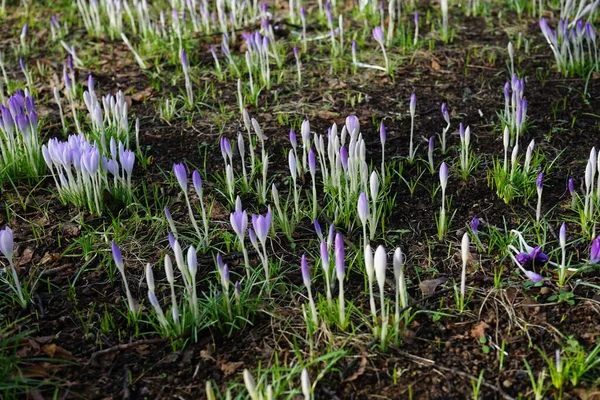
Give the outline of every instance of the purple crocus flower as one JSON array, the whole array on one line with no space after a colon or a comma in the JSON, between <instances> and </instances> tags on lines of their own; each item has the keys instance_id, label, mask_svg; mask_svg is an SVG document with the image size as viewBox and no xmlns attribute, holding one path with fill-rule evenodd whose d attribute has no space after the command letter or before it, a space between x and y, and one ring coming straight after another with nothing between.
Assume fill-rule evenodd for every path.
<instances>
[{"instance_id":1,"label":"purple crocus flower","mask_svg":"<svg viewBox=\"0 0 600 400\"><path fill-rule=\"evenodd\" d=\"M417 99L415 94L413 92L410 97L409 110L412 117L414 117L416 112L416 105Z\"/></svg>"},{"instance_id":2,"label":"purple crocus flower","mask_svg":"<svg viewBox=\"0 0 600 400\"><path fill-rule=\"evenodd\" d=\"M445 190L446 186L447 186L448 176L449 172L447 164L443 161L440 167L439 174L440 183L443 190Z\"/></svg>"},{"instance_id":3,"label":"purple crocus flower","mask_svg":"<svg viewBox=\"0 0 600 400\"><path fill-rule=\"evenodd\" d=\"M536 186L539 192L540 191L541 191L543 187L544 173L542 172L540 172L537 177L536 182Z\"/></svg>"},{"instance_id":4,"label":"purple crocus flower","mask_svg":"<svg viewBox=\"0 0 600 400\"><path fill-rule=\"evenodd\" d=\"M308 154L308 161L310 173L314 176L316 172L316 158L314 150L311 147Z\"/></svg>"},{"instance_id":5,"label":"purple crocus flower","mask_svg":"<svg viewBox=\"0 0 600 400\"><path fill-rule=\"evenodd\" d=\"M307 259L305 255L303 253L301 260L301 271L304 285L309 288L311 284L310 272Z\"/></svg>"},{"instance_id":6,"label":"purple crocus flower","mask_svg":"<svg viewBox=\"0 0 600 400\"><path fill-rule=\"evenodd\" d=\"M335 265L336 273L339 280L344 279L345 275L345 266L344 262L345 254L343 238L341 234L337 232L335 239Z\"/></svg>"},{"instance_id":7,"label":"purple crocus flower","mask_svg":"<svg viewBox=\"0 0 600 400\"><path fill-rule=\"evenodd\" d=\"M351 134L356 134L358 133L360 128L360 124L357 116L355 115L351 115L346 118L345 123L346 126L348 130Z\"/></svg>"},{"instance_id":8,"label":"purple crocus flower","mask_svg":"<svg viewBox=\"0 0 600 400\"><path fill-rule=\"evenodd\" d=\"M14 242L12 230L7 226L2 230L0 230L0 251L8 260L10 265L12 264L12 260L14 248Z\"/></svg>"},{"instance_id":9,"label":"purple crocus flower","mask_svg":"<svg viewBox=\"0 0 600 400\"><path fill-rule=\"evenodd\" d=\"M568 189L571 195L574 195L575 191L575 186L573 178L569 178L568 183Z\"/></svg>"},{"instance_id":10,"label":"purple crocus flower","mask_svg":"<svg viewBox=\"0 0 600 400\"><path fill-rule=\"evenodd\" d=\"M127 150L122 153L120 157L121 164L128 176L131 176L135 160L135 154L131 151Z\"/></svg>"},{"instance_id":11,"label":"purple crocus flower","mask_svg":"<svg viewBox=\"0 0 600 400\"><path fill-rule=\"evenodd\" d=\"M589 263L592 264L598 264L600 261L600 236L597 236L593 241L591 244L590 251Z\"/></svg>"},{"instance_id":12,"label":"purple crocus flower","mask_svg":"<svg viewBox=\"0 0 600 400\"><path fill-rule=\"evenodd\" d=\"M321 227L319 221L316 219L314 219L313 224L314 224L314 228L317 235L322 242L323 239L323 235Z\"/></svg>"},{"instance_id":13,"label":"purple crocus flower","mask_svg":"<svg viewBox=\"0 0 600 400\"><path fill-rule=\"evenodd\" d=\"M541 282L543 279L543 277L539 274L533 271L528 270L524 272L529 280L530 279L532 282L537 283Z\"/></svg>"},{"instance_id":14,"label":"purple crocus flower","mask_svg":"<svg viewBox=\"0 0 600 400\"><path fill-rule=\"evenodd\" d=\"M428 143L428 151L433 152L434 148L434 136L430 136Z\"/></svg>"},{"instance_id":15,"label":"purple crocus flower","mask_svg":"<svg viewBox=\"0 0 600 400\"><path fill-rule=\"evenodd\" d=\"M383 46L384 35L383 30L381 27L382 26L376 26L372 31L372 35L375 41L382 46Z\"/></svg>"},{"instance_id":16,"label":"purple crocus flower","mask_svg":"<svg viewBox=\"0 0 600 400\"><path fill-rule=\"evenodd\" d=\"M183 67L184 71L187 71L189 67L189 63L187 57L186 51L182 49L180 55L181 62Z\"/></svg>"},{"instance_id":17,"label":"purple crocus flower","mask_svg":"<svg viewBox=\"0 0 600 400\"><path fill-rule=\"evenodd\" d=\"M235 211L230 214L230 222L234 231L240 238L244 238L248 225L248 217L246 211ZM253 217L253 224L254 222L254 215Z\"/></svg>"},{"instance_id":18,"label":"purple crocus flower","mask_svg":"<svg viewBox=\"0 0 600 400\"><path fill-rule=\"evenodd\" d=\"M201 196L202 194L202 181L200 173L196 170L194 170L192 174L192 182L195 190L198 195Z\"/></svg>"},{"instance_id":19,"label":"purple crocus flower","mask_svg":"<svg viewBox=\"0 0 600 400\"><path fill-rule=\"evenodd\" d=\"M369 206L366 194L362 191L359 196L357 210L358 208L358 214L362 224L365 225L369 216Z\"/></svg>"},{"instance_id":20,"label":"purple crocus flower","mask_svg":"<svg viewBox=\"0 0 600 400\"><path fill-rule=\"evenodd\" d=\"M478 236L478 230L480 223L479 217L475 216L471 219L470 226L471 230L476 237Z\"/></svg>"},{"instance_id":21,"label":"purple crocus flower","mask_svg":"<svg viewBox=\"0 0 600 400\"><path fill-rule=\"evenodd\" d=\"M545 264L549 261L549 257L541 251L541 246L537 246L532 248L530 252L522 252L516 255L516 260L522 265L532 264L541 265Z\"/></svg>"},{"instance_id":22,"label":"purple crocus flower","mask_svg":"<svg viewBox=\"0 0 600 400\"><path fill-rule=\"evenodd\" d=\"M124 270L124 264L121 251L117 244L113 241L111 243L111 247L113 259L115 263L120 270Z\"/></svg>"},{"instance_id":23,"label":"purple crocus flower","mask_svg":"<svg viewBox=\"0 0 600 400\"><path fill-rule=\"evenodd\" d=\"M252 223L256 236L260 242L264 244L266 241L270 228L271 217L269 211L265 216L253 214L252 217Z\"/></svg>"},{"instance_id":24,"label":"purple crocus flower","mask_svg":"<svg viewBox=\"0 0 600 400\"><path fill-rule=\"evenodd\" d=\"M168 234L168 239L170 247L173 249L175 244L176 239L175 239L174 235L170 232Z\"/></svg>"},{"instance_id":25,"label":"purple crocus flower","mask_svg":"<svg viewBox=\"0 0 600 400\"><path fill-rule=\"evenodd\" d=\"M292 129L290 129L289 134L289 139L292 146L295 150L297 147L297 139L295 131Z\"/></svg>"},{"instance_id":26,"label":"purple crocus flower","mask_svg":"<svg viewBox=\"0 0 600 400\"><path fill-rule=\"evenodd\" d=\"M232 153L230 141L225 137L222 137L220 143L220 147L222 155L226 162L227 157L232 157Z\"/></svg>"},{"instance_id":27,"label":"purple crocus flower","mask_svg":"<svg viewBox=\"0 0 600 400\"><path fill-rule=\"evenodd\" d=\"M180 163L178 164L174 164L173 166L173 170L176 178L180 186L184 192L187 192L187 172L185 167L184 164Z\"/></svg>"},{"instance_id":28,"label":"purple crocus flower","mask_svg":"<svg viewBox=\"0 0 600 400\"><path fill-rule=\"evenodd\" d=\"M346 172L348 168L348 152L346 147L344 146L342 146L339 152L339 155L343 170Z\"/></svg>"}]
</instances>

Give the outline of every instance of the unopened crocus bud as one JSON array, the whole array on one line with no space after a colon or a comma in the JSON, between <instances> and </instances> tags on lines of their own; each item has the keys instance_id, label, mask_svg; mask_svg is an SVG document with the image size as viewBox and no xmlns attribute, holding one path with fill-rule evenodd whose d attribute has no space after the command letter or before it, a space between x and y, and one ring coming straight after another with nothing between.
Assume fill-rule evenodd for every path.
<instances>
[{"instance_id":1,"label":"unopened crocus bud","mask_svg":"<svg viewBox=\"0 0 600 400\"><path fill-rule=\"evenodd\" d=\"M544 173L542 172L540 172L537 177L536 182L536 186L539 193L541 191L543 187Z\"/></svg>"},{"instance_id":2,"label":"unopened crocus bud","mask_svg":"<svg viewBox=\"0 0 600 400\"><path fill-rule=\"evenodd\" d=\"M513 42L509 42L507 48L510 59L513 59L514 57L514 47L512 43Z\"/></svg>"},{"instance_id":3,"label":"unopened crocus bud","mask_svg":"<svg viewBox=\"0 0 600 400\"><path fill-rule=\"evenodd\" d=\"M310 272L307 259L305 255L303 253L301 260L301 272L303 280L304 285L308 288L311 286Z\"/></svg>"},{"instance_id":4,"label":"unopened crocus bud","mask_svg":"<svg viewBox=\"0 0 600 400\"><path fill-rule=\"evenodd\" d=\"M376 172L374 171L373 171L370 176L370 182L369 180L370 185L370 189L371 199L376 200L378 197L380 186L379 178Z\"/></svg>"},{"instance_id":5,"label":"unopened crocus bud","mask_svg":"<svg viewBox=\"0 0 600 400\"><path fill-rule=\"evenodd\" d=\"M338 280L343 280L345 276L345 262L344 264L345 252L343 238L341 234L337 233L335 237L335 265L336 273Z\"/></svg>"},{"instance_id":6,"label":"unopened crocus bud","mask_svg":"<svg viewBox=\"0 0 600 400\"><path fill-rule=\"evenodd\" d=\"M222 155L226 163L228 157L231 158L232 156L232 151L230 142L226 137L222 137L220 141L220 147Z\"/></svg>"},{"instance_id":7,"label":"unopened crocus bud","mask_svg":"<svg viewBox=\"0 0 600 400\"><path fill-rule=\"evenodd\" d=\"M196 252L193 246L188 247L187 258L188 269L191 275L194 277L197 271L197 257Z\"/></svg>"},{"instance_id":8,"label":"unopened crocus bud","mask_svg":"<svg viewBox=\"0 0 600 400\"><path fill-rule=\"evenodd\" d=\"M315 231L320 240L323 241L323 235L321 227L319 221L316 219L314 219L313 223Z\"/></svg>"},{"instance_id":9,"label":"unopened crocus bud","mask_svg":"<svg viewBox=\"0 0 600 400\"><path fill-rule=\"evenodd\" d=\"M387 265L386 252L384 247L380 245L375 252L374 259L374 267L376 279L381 292L383 292L384 288L385 280L386 269Z\"/></svg>"},{"instance_id":10,"label":"unopened crocus bud","mask_svg":"<svg viewBox=\"0 0 600 400\"><path fill-rule=\"evenodd\" d=\"M447 125L451 124L450 123L450 116L447 107L446 103L442 103L441 107L441 111L444 119Z\"/></svg>"},{"instance_id":11,"label":"unopened crocus bud","mask_svg":"<svg viewBox=\"0 0 600 400\"><path fill-rule=\"evenodd\" d=\"M364 252L365 263L365 267L369 281L370 282L372 282L374 277L375 272L374 267L374 262L373 253L372 249L370 245L366 245Z\"/></svg>"},{"instance_id":12,"label":"unopened crocus bud","mask_svg":"<svg viewBox=\"0 0 600 400\"><path fill-rule=\"evenodd\" d=\"M168 234L168 241L171 248L173 248L174 245L176 240L174 236L170 231Z\"/></svg>"},{"instance_id":13,"label":"unopened crocus bud","mask_svg":"<svg viewBox=\"0 0 600 400\"><path fill-rule=\"evenodd\" d=\"M414 13L414 23L417 27L419 24L419 14L416 10Z\"/></svg>"},{"instance_id":14,"label":"unopened crocus bud","mask_svg":"<svg viewBox=\"0 0 600 400\"><path fill-rule=\"evenodd\" d=\"M569 178L568 183L568 189L570 193L572 196L575 195L575 186L573 178Z\"/></svg>"},{"instance_id":15,"label":"unopened crocus bud","mask_svg":"<svg viewBox=\"0 0 600 400\"><path fill-rule=\"evenodd\" d=\"M478 229L480 224L480 220L479 219L477 216L474 216L471 221L469 225L472 232L477 238L478 235Z\"/></svg>"},{"instance_id":16,"label":"unopened crocus bud","mask_svg":"<svg viewBox=\"0 0 600 400\"><path fill-rule=\"evenodd\" d=\"M180 164L174 164L173 166L173 170L176 178L183 192L187 192L187 172L185 167L183 164L179 163Z\"/></svg>"},{"instance_id":17,"label":"unopened crocus bud","mask_svg":"<svg viewBox=\"0 0 600 400\"><path fill-rule=\"evenodd\" d=\"M4 229L0 230L0 251L8 260L10 265L12 265L13 259L14 243L13 232L7 225ZM113 248L117 246L113 243L114 244ZM114 256L114 250L113 252L113 258ZM120 252L118 254L120 257Z\"/></svg>"},{"instance_id":18,"label":"unopened crocus bud","mask_svg":"<svg viewBox=\"0 0 600 400\"><path fill-rule=\"evenodd\" d=\"M196 192L199 196L202 196L202 180L200 174L197 170L194 170L192 174L192 181L194 188Z\"/></svg>"},{"instance_id":19,"label":"unopened crocus bud","mask_svg":"<svg viewBox=\"0 0 600 400\"><path fill-rule=\"evenodd\" d=\"M511 87L510 82L507 81L504 86L504 96L506 101L510 100L510 91Z\"/></svg>"},{"instance_id":20,"label":"unopened crocus bud","mask_svg":"<svg viewBox=\"0 0 600 400\"><path fill-rule=\"evenodd\" d=\"M384 145L386 141L387 136L386 131L386 129L383 123L383 121L380 126L380 141L382 145Z\"/></svg>"},{"instance_id":21,"label":"unopened crocus bud","mask_svg":"<svg viewBox=\"0 0 600 400\"><path fill-rule=\"evenodd\" d=\"M121 251L117 244L113 241L111 243L111 247L113 259L119 271L123 272L124 270L124 264ZM3 250L3 255L4 253L6 257L6 255Z\"/></svg>"},{"instance_id":22,"label":"unopened crocus bud","mask_svg":"<svg viewBox=\"0 0 600 400\"><path fill-rule=\"evenodd\" d=\"M308 154L308 158L309 170L312 176L314 177L316 173L316 156L314 151L311 147Z\"/></svg>"},{"instance_id":23,"label":"unopened crocus bud","mask_svg":"<svg viewBox=\"0 0 600 400\"><path fill-rule=\"evenodd\" d=\"M294 153L291 149L288 154L288 161L290 172L292 179L292 180L296 181L297 177L297 161Z\"/></svg>"},{"instance_id":24,"label":"unopened crocus bud","mask_svg":"<svg viewBox=\"0 0 600 400\"><path fill-rule=\"evenodd\" d=\"M509 126L505 126L503 134L503 141L504 149L507 150L509 146L510 138L510 133L508 127Z\"/></svg>"},{"instance_id":25,"label":"unopened crocus bud","mask_svg":"<svg viewBox=\"0 0 600 400\"><path fill-rule=\"evenodd\" d=\"M530 167L534 148L535 148L535 141L536 140L532 139L528 146L526 151L526 155L524 165L524 170L525 172L529 172Z\"/></svg>"},{"instance_id":26,"label":"unopened crocus bud","mask_svg":"<svg viewBox=\"0 0 600 400\"><path fill-rule=\"evenodd\" d=\"M297 139L295 131L292 129L290 129L289 134L289 139L291 146L292 144L293 149L296 149L297 147Z\"/></svg>"},{"instance_id":27,"label":"unopened crocus bud","mask_svg":"<svg viewBox=\"0 0 600 400\"><path fill-rule=\"evenodd\" d=\"M466 263L469 257L469 248L470 242L468 234L465 232L463 235L461 243L461 255L463 263L463 265L466 265Z\"/></svg>"},{"instance_id":28,"label":"unopened crocus bud","mask_svg":"<svg viewBox=\"0 0 600 400\"><path fill-rule=\"evenodd\" d=\"M561 247L563 248L566 246L567 234L566 227L566 223L562 223L559 232L559 242Z\"/></svg>"},{"instance_id":29,"label":"unopened crocus bud","mask_svg":"<svg viewBox=\"0 0 600 400\"><path fill-rule=\"evenodd\" d=\"M182 49L180 54L180 58L184 72L187 73L188 69L189 69L189 65L187 57L186 51Z\"/></svg>"},{"instance_id":30,"label":"unopened crocus bud","mask_svg":"<svg viewBox=\"0 0 600 400\"><path fill-rule=\"evenodd\" d=\"M439 174L440 184L443 191L445 191L447 185L449 170L448 172L448 167L446 163L444 162L443 161L440 167Z\"/></svg>"},{"instance_id":31,"label":"unopened crocus bud","mask_svg":"<svg viewBox=\"0 0 600 400\"><path fill-rule=\"evenodd\" d=\"M433 153L434 149L434 136L430 136L428 142L428 151L432 153Z\"/></svg>"},{"instance_id":32,"label":"unopened crocus bud","mask_svg":"<svg viewBox=\"0 0 600 400\"><path fill-rule=\"evenodd\" d=\"M358 214L362 224L365 226L369 217L369 206L366 194L362 191L359 196L357 209L358 207Z\"/></svg>"},{"instance_id":33,"label":"unopened crocus bud","mask_svg":"<svg viewBox=\"0 0 600 400\"><path fill-rule=\"evenodd\" d=\"M311 392L311 385L309 376L308 372L306 368L303 368L302 372L301 373L301 386L303 395L305 399L305 400L309 400L311 397L310 398Z\"/></svg>"},{"instance_id":34,"label":"unopened crocus bud","mask_svg":"<svg viewBox=\"0 0 600 400\"><path fill-rule=\"evenodd\" d=\"M349 131L351 135L356 135L359 133L360 129L360 123L357 116L355 115L351 115L347 117L345 121L345 125L348 131Z\"/></svg>"},{"instance_id":35,"label":"unopened crocus bud","mask_svg":"<svg viewBox=\"0 0 600 400\"><path fill-rule=\"evenodd\" d=\"M146 279L148 286L149 290L153 292L155 291L155 286L152 268L150 264L151 263L147 263L145 271L146 273Z\"/></svg>"},{"instance_id":36,"label":"unopened crocus bud","mask_svg":"<svg viewBox=\"0 0 600 400\"><path fill-rule=\"evenodd\" d=\"M416 103L417 99L415 93L411 94L410 99L409 109L411 117L415 118L414 117L416 112Z\"/></svg>"},{"instance_id":37,"label":"unopened crocus bud","mask_svg":"<svg viewBox=\"0 0 600 400\"><path fill-rule=\"evenodd\" d=\"M167 280L170 284L174 284L174 277L173 268L170 256L166 254L164 261L165 269L165 273Z\"/></svg>"},{"instance_id":38,"label":"unopened crocus bud","mask_svg":"<svg viewBox=\"0 0 600 400\"><path fill-rule=\"evenodd\" d=\"M224 264L222 268L220 269L221 281L222 286L227 290L228 290L230 282L230 274L229 269L227 264Z\"/></svg>"},{"instance_id":39,"label":"unopened crocus bud","mask_svg":"<svg viewBox=\"0 0 600 400\"><path fill-rule=\"evenodd\" d=\"M372 31L372 35L374 39L379 45L383 46L384 37L384 33L382 28L380 27L382 26L376 26Z\"/></svg>"}]
</instances>

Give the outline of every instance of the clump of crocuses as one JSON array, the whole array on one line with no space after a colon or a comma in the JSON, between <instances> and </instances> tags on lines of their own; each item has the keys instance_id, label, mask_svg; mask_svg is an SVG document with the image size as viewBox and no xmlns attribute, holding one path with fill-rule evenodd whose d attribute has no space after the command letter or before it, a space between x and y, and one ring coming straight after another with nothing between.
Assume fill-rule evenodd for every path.
<instances>
[{"instance_id":1,"label":"clump of crocuses","mask_svg":"<svg viewBox=\"0 0 600 400\"><path fill-rule=\"evenodd\" d=\"M103 196L106 191L115 197L128 202L132 196L132 183L131 179L136 155L131 151L125 149L123 143L111 139L108 157L103 155L95 142L91 143L82 135L71 135L65 143L54 138L49 140L48 144L42 146L42 154L57 187L59 196L64 203L70 202L78 206L85 207L97 214L102 214L103 208Z\"/></svg>"},{"instance_id":2,"label":"clump of crocuses","mask_svg":"<svg viewBox=\"0 0 600 400\"><path fill-rule=\"evenodd\" d=\"M19 177L35 177L44 172L44 164L39 145L39 125L33 97L19 91L9 98L6 105L0 105L0 181L5 176L13 179Z\"/></svg>"}]
</instances>

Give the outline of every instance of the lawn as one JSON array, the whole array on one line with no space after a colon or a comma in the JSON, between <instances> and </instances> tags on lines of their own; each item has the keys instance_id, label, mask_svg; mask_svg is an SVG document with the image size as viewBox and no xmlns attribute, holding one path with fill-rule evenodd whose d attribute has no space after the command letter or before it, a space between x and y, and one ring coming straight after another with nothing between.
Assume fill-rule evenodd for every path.
<instances>
[{"instance_id":1,"label":"lawn","mask_svg":"<svg viewBox=\"0 0 600 400\"><path fill-rule=\"evenodd\" d=\"M332 1L164 0L0 1L0 399L81 399L591 399L600 399L600 56L600 2L547 0Z\"/></svg>"}]
</instances>

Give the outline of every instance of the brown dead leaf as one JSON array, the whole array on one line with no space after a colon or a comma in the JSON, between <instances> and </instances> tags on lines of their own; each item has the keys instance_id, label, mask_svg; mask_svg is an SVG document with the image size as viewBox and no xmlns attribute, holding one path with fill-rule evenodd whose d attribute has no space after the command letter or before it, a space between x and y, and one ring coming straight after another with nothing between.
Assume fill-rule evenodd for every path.
<instances>
[{"instance_id":1,"label":"brown dead leaf","mask_svg":"<svg viewBox=\"0 0 600 400\"><path fill-rule=\"evenodd\" d=\"M28 247L23 252L22 256L16 261L15 266L19 267L28 263L31 261L33 254L33 249Z\"/></svg>"},{"instance_id":2,"label":"brown dead leaf","mask_svg":"<svg viewBox=\"0 0 600 400\"><path fill-rule=\"evenodd\" d=\"M430 280L426 280L422 281L419 285L419 287L421 290L424 297L426 297L432 295L435 291L438 286L448 281L448 278L442 278L434 279Z\"/></svg>"},{"instance_id":3,"label":"brown dead leaf","mask_svg":"<svg viewBox=\"0 0 600 400\"><path fill-rule=\"evenodd\" d=\"M439 71L441 68L440 64L435 60L432 59L431 64L431 68L436 71Z\"/></svg>"},{"instance_id":4,"label":"brown dead leaf","mask_svg":"<svg viewBox=\"0 0 600 400\"><path fill-rule=\"evenodd\" d=\"M229 376L233 374L244 365L244 362L240 361L238 362L228 362L220 363L218 366L221 370L224 373L225 377Z\"/></svg>"},{"instance_id":5,"label":"brown dead leaf","mask_svg":"<svg viewBox=\"0 0 600 400\"><path fill-rule=\"evenodd\" d=\"M40 354L40 345L33 337L28 337L21 340L21 345L17 351L16 356L19 358L26 358L36 356Z\"/></svg>"},{"instance_id":6,"label":"brown dead leaf","mask_svg":"<svg viewBox=\"0 0 600 400\"><path fill-rule=\"evenodd\" d=\"M359 368L356 372L342 382L343 383L354 381L364 373L367 363L367 356L366 349L363 347L360 348L361 352L361 359L360 363Z\"/></svg>"},{"instance_id":7,"label":"brown dead leaf","mask_svg":"<svg viewBox=\"0 0 600 400\"><path fill-rule=\"evenodd\" d=\"M330 111L325 110L321 110L316 113L316 116L322 119L328 120L332 120L338 117L339 115L338 113Z\"/></svg>"},{"instance_id":8,"label":"brown dead leaf","mask_svg":"<svg viewBox=\"0 0 600 400\"><path fill-rule=\"evenodd\" d=\"M40 264L43 265L50 264L54 264L58 261L59 261L61 257L59 253L50 253L46 252L40 261Z\"/></svg>"},{"instance_id":9,"label":"brown dead leaf","mask_svg":"<svg viewBox=\"0 0 600 400\"><path fill-rule=\"evenodd\" d=\"M71 224L67 223L69 224L64 224L62 229L64 234L73 237L79 235L79 234L81 230L81 225L77 224Z\"/></svg>"},{"instance_id":10,"label":"brown dead leaf","mask_svg":"<svg viewBox=\"0 0 600 400\"><path fill-rule=\"evenodd\" d=\"M151 87L147 87L147 88L140 91L139 91L131 96L131 99L135 102L143 102L151 97L153 92L153 88Z\"/></svg>"},{"instance_id":11,"label":"brown dead leaf","mask_svg":"<svg viewBox=\"0 0 600 400\"><path fill-rule=\"evenodd\" d=\"M482 321L481 321L475 325L471 328L470 335L471 337L476 339L479 340L480 338L485 336L485 330L489 328L490 327L486 322Z\"/></svg>"},{"instance_id":12,"label":"brown dead leaf","mask_svg":"<svg viewBox=\"0 0 600 400\"><path fill-rule=\"evenodd\" d=\"M72 353L67 350L55 344L46 344L41 347L42 351L51 358L66 360L72 360L73 358Z\"/></svg>"}]
</instances>

